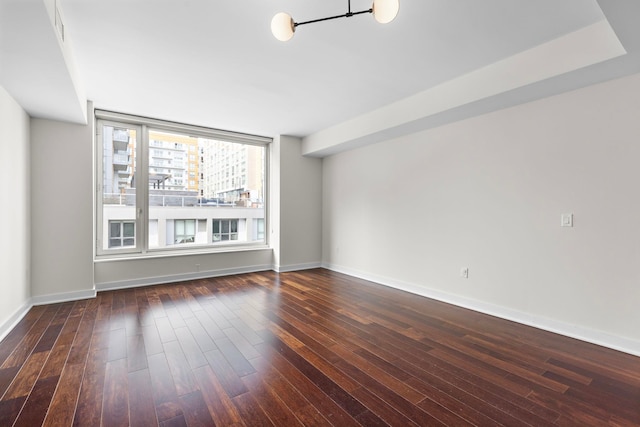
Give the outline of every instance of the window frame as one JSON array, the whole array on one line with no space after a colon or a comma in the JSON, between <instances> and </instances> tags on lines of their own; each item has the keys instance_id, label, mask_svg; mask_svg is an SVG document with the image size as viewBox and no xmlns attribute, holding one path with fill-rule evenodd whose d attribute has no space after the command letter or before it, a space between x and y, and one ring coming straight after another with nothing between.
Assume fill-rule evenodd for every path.
<instances>
[{"instance_id":1,"label":"window frame","mask_svg":"<svg viewBox=\"0 0 640 427\"><path fill-rule=\"evenodd\" d=\"M95 204L95 259L114 258L128 258L145 257L150 255L169 256L191 252L198 253L210 253L235 251L245 249L265 249L270 244L267 232L262 241L237 241L233 243L221 245L216 242L162 247L150 247L149 242L149 151L155 149L149 137L150 132L156 131L172 133L194 137L262 147L264 151L263 205L265 228L269 221L268 217L270 152L269 147L273 139L269 137L247 134L167 121L96 109L94 118L96 131L95 150L95 178L96 183ZM124 219L135 222L135 245L121 248L104 248L103 238L104 234L103 174L104 170L103 133L104 126L136 130L135 163L136 193L135 220Z\"/></svg>"},{"instance_id":2,"label":"window frame","mask_svg":"<svg viewBox=\"0 0 640 427\"><path fill-rule=\"evenodd\" d=\"M103 147L103 130L104 126L111 126L115 128L125 128L131 130L135 130L136 136L135 155L137 159L141 159L142 153L142 146L141 141L142 131L142 127L138 125L121 121L117 121L106 119L99 121L96 113L95 168L96 173L95 177L96 185L95 203L96 207L95 244L95 250L96 258L103 255L116 256L132 256L143 251L144 240L148 239L146 232L141 234L139 230L146 230L142 226L143 216L140 207L144 203L144 199L148 190L136 191L133 222L135 223L134 230L136 238L134 246L130 246L119 248L112 248L104 249L102 240L104 235L102 227L104 224L104 216L102 199L103 191L103 178L104 168ZM138 162L135 167L134 174L142 165Z\"/></svg>"},{"instance_id":3,"label":"window frame","mask_svg":"<svg viewBox=\"0 0 640 427\"><path fill-rule=\"evenodd\" d=\"M237 218L217 218L212 220L213 223L217 222L219 232L215 234L215 225L212 225L212 241L217 244L227 244L239 241L238 240L240 223L241 219ZM226 222L228 225L228 231L226 232L223 231L223 222ZM235 225L235 231L232 231L232 223L236 224ZM220 240L215 240L216 235L220 235ZM229 237L226 240L222 238L223 235ZM236 239L230 238L235 234Z\"/></svg>"}]
</instances>

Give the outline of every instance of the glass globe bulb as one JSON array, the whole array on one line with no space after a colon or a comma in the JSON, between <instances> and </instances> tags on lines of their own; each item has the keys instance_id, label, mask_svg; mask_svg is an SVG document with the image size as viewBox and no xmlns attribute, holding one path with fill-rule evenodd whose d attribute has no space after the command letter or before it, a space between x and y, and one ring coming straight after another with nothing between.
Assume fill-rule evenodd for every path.
<instances>
[{"instance_id":1,"label":"glass globe bulb","mask_svg":"<svg viewBox=\"0 0 640 427\"><path fill-rule=\"evenodd\" d=\"M271 30L274 37L280 41L288 41L293 37L295 30L294 22L291 16L284 12L280 12L273 17L271 23Z\"/></svg>"},{"instance_id":2,"label":"glass globe bulb","mask_svg":"<svg viewBox=\"0 0 640 427\"><path fill-rule=\"evenodd\" d=\"M391 22L397 15L399 10L399 0L374 0L372 8L374 17L377 22L384 24Z\"/></svg>"}]
</instances>

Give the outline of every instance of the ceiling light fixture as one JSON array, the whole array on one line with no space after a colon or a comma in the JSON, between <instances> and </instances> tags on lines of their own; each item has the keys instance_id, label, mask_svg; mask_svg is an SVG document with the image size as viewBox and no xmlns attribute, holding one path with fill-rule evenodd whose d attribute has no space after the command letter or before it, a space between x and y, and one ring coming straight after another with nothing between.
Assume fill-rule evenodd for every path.
<instances>
[{"instance_id":1,"label":"ceiling light fixture","mask_svg":"<svg viewBox=\"0 0 640 427\"><path fill-rule=\"evenodd\" d=\"M368 13L372 13L377 22L384 24L391 22L397 15L399 8L399 0L373 0L373 4L371 8L363 11L355 12L351 12L351 1L348 0L348 10L345 14L333 16L301 22L294 22L293 18L287 13L281 12L275 15L271 22L271 29L275 38L281 41L287 41L291 39L295 32L297 26L346 17Z\"/></svg>"}]
</instances>

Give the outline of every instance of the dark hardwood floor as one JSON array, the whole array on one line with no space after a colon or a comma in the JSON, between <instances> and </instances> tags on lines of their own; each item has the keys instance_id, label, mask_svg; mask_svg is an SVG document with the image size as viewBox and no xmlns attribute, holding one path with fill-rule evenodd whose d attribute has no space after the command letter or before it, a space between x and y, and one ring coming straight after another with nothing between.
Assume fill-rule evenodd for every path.
<instances>
[{"instance_id":1,"label":"dark hardwood floor","mask_svg":"<svg viewBox=\"0 0 640 427\"><path fill-rule=\"evenodd\" d=\"M157 426L329 426L521 425L640 426L640 358L419 297L325 270L319 269L296 273L259 273L100 293L96 299L34 307L0 345L0 426Z\"/></svg>"}]
</instances>

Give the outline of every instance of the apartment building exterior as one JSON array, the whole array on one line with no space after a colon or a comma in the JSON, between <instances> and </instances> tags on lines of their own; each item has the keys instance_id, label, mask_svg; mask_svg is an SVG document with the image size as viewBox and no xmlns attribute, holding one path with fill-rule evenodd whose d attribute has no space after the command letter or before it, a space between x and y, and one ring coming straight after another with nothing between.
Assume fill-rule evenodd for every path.
<instances>
[{"instance_id":1,"label":"apartment building exterior","mask_svg":"<svg viewBox=\"0 0 640 427\"><path fill-rule=\"evenodd\" d=\"M239 144L234 144L223 141L204 140L200 145L201 161L201 196L207 199L214 198L221 199L226 202L234 202L241 201L245 204L260 203L264 198L264 174L258 173L264 163L264 151L261 147Z\"/></svg>"},{"instance_id":2,"label":"apartment building exterior","mask_svg":"<svg viewBox=\"0 0 640 427\"><path fill-rule=\"evenodd\" d=\"M186 191L199 191L199 169L200 163L198 155L199 139L189 136L151 131L149 135L149 174L155 176L154 180L150 180L150 188Z\"/></svg>"}]
</instances>

